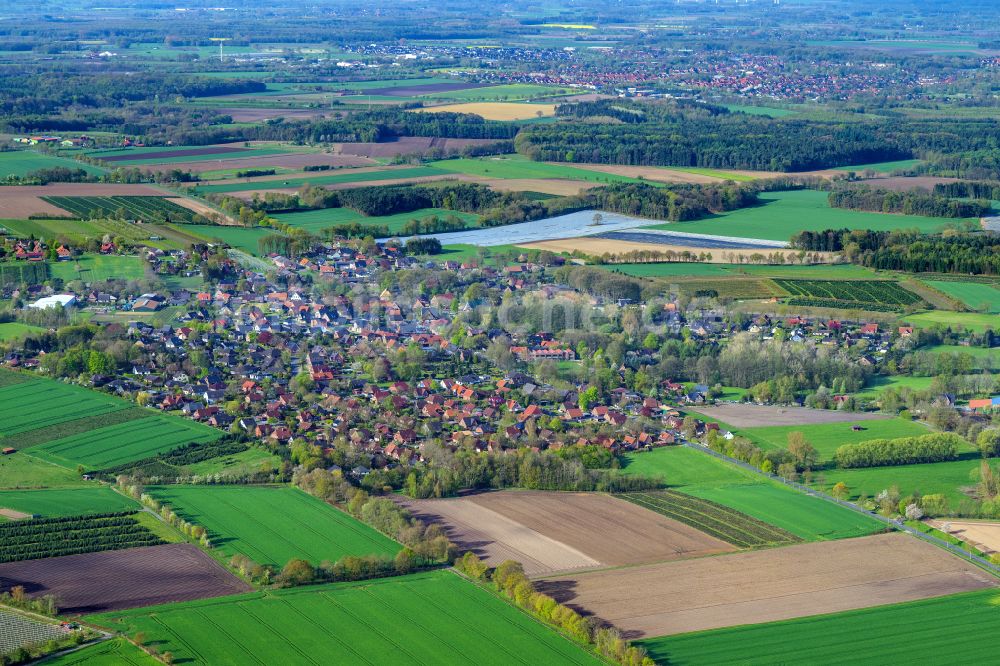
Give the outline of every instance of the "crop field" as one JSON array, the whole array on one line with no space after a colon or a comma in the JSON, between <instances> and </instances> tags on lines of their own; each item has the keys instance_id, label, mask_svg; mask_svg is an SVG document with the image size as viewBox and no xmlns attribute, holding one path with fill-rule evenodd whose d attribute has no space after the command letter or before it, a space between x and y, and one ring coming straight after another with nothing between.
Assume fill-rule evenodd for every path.
<instances>
[{"instance_id":1,"label":"crop field","mask_svg":"<svg viewBox=\"0 0 1000 666\"><path fill-rule=\"evenodd\" d=\"M655 227L669 230L739 237L786 241L799 232L805 230L821 231L828 229L869 229L874 231L915 228L927 233L940 229L945 223L957 221L916 216L881 214L833 208L829 206L826 193L812 190L791 191L762 193L759 197L763 204L713 216L699 221L676 223Z\"/></svg>"},{"instance_id":2,"label":"crop field","mask_svg":"<svg viewBox=\"0 0 1000 666\"><path fill-rule=\"evenodd\" d=\"M425 521L443 525L449 537L463 549L473 550L494 565L506 559L521 561L530 576L574 569L613 566L668 560L733 551L734 547L717 535L703 533L689 524L608 495L589 493L511 491L479 494L457 499L406 501L402 503L415 515Z\"/></svg>"},{"instance_id":3,"label":"crop field","mask_svg":"<svg viewBox=\"0 0 1000 666\"><path fill-rule=\"evenodd\" d=\"M4 179L10 176L23 177L34 171L59 167L74 169L82 169L92 175L99 175L105 173L104 169L81 163L73 160L31 151L8 151L0 153L0 179Z\"/></svg>"},{"instance_id":4,"label":"crop field","mask_svg":"<svg viewBox=\"0 0 1000 666\"><path fill-rule=\"evenodd\" d=\"M727 427L750 428L772 426L808 426L824 424L847 424L883 420L891 417L883 414L850 412L834 410L813 409L804 407L790 407L750 404L726 404L702 406L697 408L695 415L702 415L713 421L718 421Z\"/></svg>"},{"instance_id":5,"label":"crop field","mask_svg":"<svg viewBox=\"0 0 1000 666\"><path fill-rule=\"evenodd\" d=\"M92 151L87 156L117 166L136 166L150 164L164 164L219 159L265 157L283 153L288 151L275 148L259 148L255 149L231 146L166 146L160 147L128 148L129 149Z\"/></svg>"},{"instance_id":6,"label":"crop field","mask_svg":"<svg viewBox=\"0 0 1000 666\"><path fill-rule=\"evenodd\" d=\"M205 425L179 417L160 415L155 415L135 423L128 422L99 428L42 444L31 449L31 455L52 462L66 466L83 465L92 471L118 465L175 449L193 442L203 443L213 441L222 436L223 432Z\"/></svg>"},{"instance_id":7,"label":"crop field","mask_svg":"<svg viewBox=\"0 0 1000 666\"><path fill-rule=\"evenodd\" d=\"M99 196L83 197L47 196L41 199L72 214L84 219L92 217L115 217L121 214L142 220L148 220L191 222L202 218L190 209L179 205L170 199L164 197L124 196L103 197Z\"/></svg>"},{"instance_id":8,"label":"crop field","mask_svg":"<svg viewBox=\"0 0 1000 666\"><path fill-rule=\"evenodd\" d=\"M40 238L65 239L74 244L81 245L88 239L101 239L105 236L118 236L127 241L137 244L145 244L163 249L179 249L185 246L185 240L182 234L176 232L166 225L147 223L140 225L121 220L111 219L80 220L74 219L39 219L0 220L0 227L6 228L12 236L24 238L33 237ZM67 212L53 208L55 218ZM163 240L155 241L148 240L152 235L159 235Z\"/></svg>"},{"instance_id":9,"label":"crop field","mask_svg":"<svg viewBox=\"0 0 1000 666\"><path fill-rule=\"evenodd\" d=\"M65 281L80 280L89 283L113 279L126 280L141 280L145 275L145 265L141 257L137 256L117 255L85 255L69 261L54 262L50 267L52 276L60 278Z\"/></svg>"},{"instance_id":10,"label":"crop field","mask_svg":"<svg viewBox=\"0 0 1000 666\"><path fill-rule=\"evenodd\" d=\"M0 656L6 655L22 647L28 647L63 638L67 635L68 631L55 623L43 622L30 618L15 611L0 607Z\"/></svg>"},{"instance_id":11,"label":"crop field","mask_svg":"<svg viewBox=\"0 0 1000 666\"><path fill-rule=\"evenodd\" d=\"M992 314L938 311L921 312L916 314L907 314L900 322L923 328L936 326L957 328L961 327L970 331L982 332L988 329L997 329L997 316Z\"/></svg>"},{"instance_id":12,"label":"crop field","mask_svg":"<svg viewBox=\"0 0 1000 666\"><path fill-rule=\"evenodd\" d=\"M144 652L123 638L116 638L108 640L68 653L48 659L44 662L46 666L158 666L162 663Z\"/></svg>"},{"instance_id":13,"label":"crop field","mask_svg":"<svg viewBox=\"0 0 1000 666\"><path fill-rule=\"evenodd\" d=\"M475 101L504 101L527 100L545 97L564 96L582 93L579 89L543 85L527 84L508 84L493 86L468 88L421 94L417 95L425 99L457 100L470 102Z\"/></svg>"},{"instance_id":14,"label":"crop field","mask_svg":"<svg viewBox=\"0 0 1000 666\"><path fill-rule=\"evenodd\" d=\"M0 436L7 438L34 430L85 417L105 414L130 408L132 404L81 387L38 378L32 378L17 385L0 387Z\"/></svg>"},{"instance_id":15,"label":"crop field","mask_svg":"<svg viewBox=\"0 0 1000 666\"><path fill-rule=\"evenodd\" d=\"M74 471L32 457L22 452L0 456L0 489L27 489L80 487L83 483L79 475Z\"/></svg>"},{"instance_id":16,"label":"crop field","mask_svg":"<svg viewBox=\"0 0 1000 666\"><path fill-rule=\"evenodd\" d=\"M185 230L209 242L219 240L232 247L254 255L258 254L258 240L262 237L276 233L276 230L269 228L249 228L230 226L202 225L184 225Z\"/></svg>"},{"instance_id":17,"label":"crop field","mask_svg":"<svg viewBox=\"0 0 1000 666\"><path fill-rule=\"evenodd\" d=\"M54 594L58 598L61 613L70 615L125 609L150 605L236 594L250 591L252 587L227 571L207 554L192 544L165 544L163 545L88 553L0 564L0 578L7 586L25 585L30 597Z\"/></svg>"},{"instance_id":18,"label":"crop field","mask_svg":"<svg viewBox=\"0 0 1000 666\"><path fill-rule=\"evenodd\" d=\"M893 376L877 376L872 378L867 386L861 391L854 394L858 397L865 399L873 399L877 397L880 391L891 387L897 389L908 388L915 391L929 390L934 377L926 377L899 375Z\"/></svg>"},{"instance_id":19,"label":"crop field","mask_svg":"<svg viewBox=\"0 0 1000 666\"><path fill-rule=\"evenodd\" d=\"M785 545L802 541L797 536L741 513L723 505L673 491L660 491L658 492L629 493L618 496L645 508L691 526L705 533L742 548L752 548L777 545Z\"/></svg>"},{"instance_id":20,"label":"crop field","mask_svg":"<svg viewBox=\"0 0 1000 666\"><path fill-rule=\"evenodd\" d=\"M785 117L791 115L795 115L797 112L793 110L774 107L741 105L733 104L726 104L726 108L734 112L738 112L750 115L767 116L773 118Z\"/></svg>"},{"instance_id":21,"label":"crop field","mask_svg":"<svg viewBox=\"0 0 1000 666\"><path fill-rule=\"evenodd\" d=\"M164 543L160 538L136 520L136 514L118 513L104 513L86 516L73 516L49 518L37 518L0 524L0 563L14 562L112 550L158 545Z\"/></svg>"},{"instance_id":22,"label":"crop field","mask_svg":"<svg viewBox=\"0 0 1000 666\"><path fill-rule=\"evenodd\" d=\"M115 492L106 486L97 486L92 484L88 487L61 489L29 490L0 490L0 509L12 509L19 512L47 517L53 517L138 510L139 506L134 500Z\"/></svg>"},{"instance_id":23,"label":"crop field","mask_svg":"<svg viewBox=\"0 0 1000 666\"><path fill-rule=\"evenodd\" d=\"M410 212L386 216L377 216L367 217L347 208L331 208L308 211L279 214L272 216L283 223L315 233L325 228L344 223L355 223L374 226L387 226L390 233L399 233L405 224L412 220L425 220L435 216L443 219L454 216L466 222L468 226L475 226L480 217L475 214L436 208L422 209Z\"/></svg>"},{"instance_id":24,"label":"crop field","mask_svg":"<svg viewBox=\"0 0 1000 666\"><path fill-rule=\"evenodd\" d=\"M225 193L272 189L294 189L306 184L317 186L337 185L349 183L361 183L375 181L420 178L448 175L448 171L430 166L419 166L415 167L391 168L371 170L346 170L328 175L319 172L305 176L280 179L269 177L265 180L248 180L234 183L199 186L196 193Z\"/></svg>"},{"instance_id":25,"label":"crop field","mask_svg":"<svg viewBox=\"0 0 1000 666\"><path fill-rule=\"evenodd\" d=\"M505 179L566 179L604 183L615 182L642 182L635 178L598 172L567 165L534 162L517 155L511 156L483 158L464 158L441 160L431 163L435 167L445 171L486 178Z\"/></svg>"},{"instance_id":26,"label":"crop field","mask_svg":"<svg viewBox=\"0 0 1000 666\"><path fill-rule=\"evenodd\" d=\"M927 284L940 291L958 300L972 310L994 314L1000 313L1000 289L990 284L970 282L923 280Z\"/></svg>"},{"instance_id":27,"label":"crop field","mask_svg":"<svg viewBox=\"0 0 1000 666\"><path fill-rule=\"evenodd\" d=\"M502 600L445 570L367 582L259 592L235 598L177 604L153 609L91 616L87 621L132 635L140 630L163 651L170 651L178 662L214 666L242 666L248 663L316 664L318 654L324 663L416 664L429 663L448 665L493 663L533 665L551 663L596 665L602 663L584 650Z\"/></svg>"},{"instance_id":28,"label":"crop field","mask_svg":"<svg viewBox=\"0 0 1000 666\"><path fill-rule=\"evenodd\" d=\"M790 302L797 305L813 305L831 307L861 306L869 309L873 306L886 306L890 309L897 309L920 302L920 297L892 281L852 280L848 281L826 280L801 280L775 279L777 284L793 296Z\"/></svg>"},{"instance_id":29,"label":"crop field","mask_svg":"<svg viewBox=\"0 0 1000 666\"><path fill-rule=\"evenodd\" d=\"M992 650L992 638L1000 629L1000 614L995 612L998 599L996 590L983 590L899 604L888 605L821 616L751 625L645 640L640 643L658 663L685 666L710 663L722 665L778 663L793 655L800 663L857 664L859 654L869 663L913 663L940 665L976 662ZM886 639L897 635L900 627L905 627L908 634L921 640Z\"/></svg>"},{"instance_id":30,"label":"crop field","mask_svg":"<svg viewBox=\"0 0 1000 666\"><path fill-rule=\"evenodd\" d=\"M395 542L343 512L294 488L253 486L220 487L202 486L165 486L147 489L150 494L172 507L178 515L207 529L212 540L227 557L239 552L261 564L282 566L291 558L306 559L317 565L324 560L335 561L345 555L361 556L370 554L393 555L402 548Z\"/></svg>"},{"instance_id":31,"label":"crop field","mask_svg":"<svg viewBox=\"0 0 1000 666\"><path fill-rule=\"evenodd\" d=\"M646 452L629 454L622 460L624 472L663 478L671 489L720 504L779 528L807 541L820 541L855 537L874 533L882 529L881 525L872 519L839 506L795 491L699 451L685 447L665 447Z\"/></svg>"},{"instance_id":32,"label":"crop field","mask_svg":"<svg viewBox=\"0 0 1000 666\"><path fill-rule=\"evenodd\" d=\"M415 109L414 112L431 113L438 113L442 112L470 114L478 115L487 120L506 121L513 121L534 119L554 116L556 104L535 104L511 102L486 101L484 102L472 102L452 104Z\"/></svg>"},{"instance_id":33,"label":"crop field","mask_svg":"<svg viewBox=\"0 0 1000 666\"><path fill-rule=\"evenodd\" d=\"M870 170L880 173L889 173L897 170L908 169L918 165L923 161L918 159L903 160L855 165L837 167L836 170L861 172Z\"/></svg>"},{"instance_id":34,"label":"crop field","mask_svg":"<svg viewBox=\"0 0 1000 666\"><path fill-rule=\"evenodd\" d=\"M920 423L896 418L890 419L811 425L785 425L742 429L738 434L748 436L764 449L778 449L787 447L788 434L792 432L801 432L807 441L813 445L819 453L821 462L830 462L838 446L876 439L891 439L905 437L926 435L933 431ZM860 426L862 430L853 430L854 425ZM973 451L970 444L968 451Z\"/></svg>"},{"instance_id":35,"label":"crop field","mask_svg":"<svg viewBox=\"0 0 1000 666\"><path fill-rule=\"evenodd\" d=\"M904 534L895 533L822 543L810 543L710 557L592 572L574 573L545 579L538 587L562 603L568 601L634 637L650 637L815 615L997 587L996 579L972 565L932 545Z\"/></svg>"}]
</instances>

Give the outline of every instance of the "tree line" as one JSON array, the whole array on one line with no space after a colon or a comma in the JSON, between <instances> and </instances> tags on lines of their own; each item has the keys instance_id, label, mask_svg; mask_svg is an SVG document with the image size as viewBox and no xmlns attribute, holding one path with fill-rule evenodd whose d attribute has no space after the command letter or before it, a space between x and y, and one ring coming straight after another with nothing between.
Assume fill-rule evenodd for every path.
<instances>
[{"instance_id":1,"label":"tree line","mask_svg":"<svg viewBox=\"0 0 1000 666\"><path fill-rule=\"evenodd\" d=\"M887 466L940 462L957 459L959 447L968 443L955 433L933 433L927 435L889 439L875 439L839 447L835 454L835 461L841 468L857 468Z\"/></svg>"},{"instance_id":2,"label":"tree line","mask_svg":"<svg viewBox=\"0 0 1000 666\"><path fill-rule=\"evenodd\" d=\"M989 214L991 210L991 202L981 197L970 201L963 201L935 193L930 193L914 190L903 192L880 189L864 186L853 185L834 189L828 195L828 202L831 207L851 210L951 218L978 218Z\"/></svg>"}]
</instances>

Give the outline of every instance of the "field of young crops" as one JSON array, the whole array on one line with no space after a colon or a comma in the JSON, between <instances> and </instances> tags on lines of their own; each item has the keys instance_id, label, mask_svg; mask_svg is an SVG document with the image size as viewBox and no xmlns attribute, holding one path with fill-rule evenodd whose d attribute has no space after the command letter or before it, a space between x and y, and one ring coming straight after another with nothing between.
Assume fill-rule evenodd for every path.
<instances>
[{"instance_id":1,"label":"field of young crops","mask_svg":"<svg viewBox=\"0 0 1000 666\"><path fill-rule=\"evenodd\" d=\"M105 173L104 169L77 162L73 160L31 151L0 151L0 180L10 176L24 177L30 173L42 169L50 169L56 167L74 169L82 169L92 175L99 175Z\"/></svg>"},{"instance_id":2,"label":"field of young crops","mask_svg":"<svg viewBox=\"0 0 1000 666\"><path fill-rule=\"evenodd\" d=\"M431 663L443 666L474 664L594 664L603 663L580 647L490 593L446 570L372 581L260 592L245 595L90 616L88 621L132 636L140 630L163 652L172 652L175 662L207 666L242 666L248 663L280 663L286 666L353 663Z\"/></svg>"},{"instance_id":3,"label":"field of young crops","mask_svg":"<svg viewBox=\"0 0 1000 666\"><path fill-rule=\"evenodd\" d=\"M1000 289L991 284L972 282L933 280L924 280L927 284L960 301L970 309L993 314L1000 313Z\"/></svg>"},{"instance_id":4,"label":"field of young crops","mask_svg":"<svg viewBox=\"0 0 1000 666\"><path fill-rule=\"evenodd\" d=\"M994 589L806 618L722 629L646 640L641 643L658 663L680 666L703 664L759 664L787 662L792 654L796 663L960 664L979 662L993 650L992 638L1000 628L1000 615L996 611L997 594Z\"/></svg>"},{"instance_id":5,"label":"field of young crops","mask_svg":"<svg viewBox=\"0 0 1000 666\"><path fill-rule=\"evenodd\" d=\"M774 281L783 289L793 295L792 304L799 305L813 305L827 307L841 307L856 306L866 308L885 307L893 310L920 302L920 297L891 281L869 280L792 280L779 278Z\"/></svg>"},{"instance_id":6,"label":"field of young crops","mask_svg":"<svg viewBox=\"0 0 1000 666\"><path fill-rule=\"evenodd\" d=\"M134 519L136 514L122 513L110 513L79 517L41 518L0 524L0 563L12 562L110 550L157 545L165 542Z\"/></svg>"},{"instance_id":7,"label":"field of young crops","mask_svg":"<svg viewBox=\"0 0 1000 666\"><path fill-rule=\"evenodd\" d=\"M361 183L373 181L444 176L448 175L447 171L429 166L416 166L407 168L357 172L353 170L346 170L330 175L321 175L315 174L282 180L262 180L222 185L208 185L197 188L198 194L213 193L226 193L267 189L294 189L306 184L318 186L348 183Z\"/></svg>"},{"instance_id":8,"label":"field of young crops","mask_svg":"<svg viewBox=\"0 0 1000 666\"><path fill-rule=\"evenodd\" d=\"M49 196L41 199L82 219L94 217L125 217L139 219L146 222L156 221L192 222L203 219L196 213L164 197L150 196Z\"/></svg>"},{"instance_id":9,"label":"field of young crops","mask_svg":"<svg viewBox=\"0 0 1000 666\"><path fill-rule=\"evenodd\" d=\"M255 486L160 486L148 488L147 492L162 502L171 506L178 515L207 529L212 540L224 555L242 554L261 564L282 566L291 558L303 558L317 565L325 560L334 561L345 555L361 556L370 554L393 555L402 548L395 542L345 513L295 488Z\"/></svg>"},{"instance_id":10,"label":"field of young crops","mask_svg":"<svg viewBox=\"0 0 1000 666\"><path fill-rule=\"evenodd\" d=\"M30 379L17 385L0 387L0 432L7 438L16 435L85 417L100 415L131 408L132 404L81 387L38 378Z\"/></svg>"},{"instance_id":11,"label":"field of young crops","mask_svg":"<svg viewBox=\"0 0 1000 666\"><path fill-rule=\"evenodd\" d=\"M88 487L61 489L11 490L0 491L0 509L11 509L22 513L50 517L116 512L130 510L136 510L140 507L134 500L115 492L106 486L92 485Z\"/></svg>"},{"instance_id":12,"label":"field of young crops","mask_svg":"<svg viewBox=\"0 0 1000 666\"><path fill-rule=\"evenodd\" d=\"M59 655L46 660L44 666L159 666L163 663L147 654L123 638L116 638L85 647L79 650Z\"/></svg>"},{"instance_id":13,"label":"field of young crops","mask_svg":"<svg viewBox=\"0 0 1000 666\"><path fill-rule=\"evenodd\" d=\"M775 527L721 504L667 490L666 491L623 494L619 496L638 505L683 523L742 548L751 548L798 543L801 539L782 529Z\"/></svg>"},{"instance_id":14,"label":"field of young crops","mask_svg":"<svg viewBox=\"0 0 1000 666\"><path fill-rule=\"evenodd\" d=\"M82 465L90 470L97 470L144 458L175 449L193 442L208 442L220 438L224 433L208 426L179 417L155 415L135 423L129 422L99 428L42 444L31 449L31 455L50 462L71 467Z\"/></svg>"},{"instance_id":15,"label":"field of young crops","mask_svg":"<svg viewBox=\"0 0 1000 666\"><path fill-rule=\"evenodd\" d=\"M579 168L567 165L534 162L519 155L475 159L469 158L449 159L432 162L433 166L446 171L488 178L511 179L565 179L596 182L643 182L638 179Z\"/></svg>"}]
</instances>

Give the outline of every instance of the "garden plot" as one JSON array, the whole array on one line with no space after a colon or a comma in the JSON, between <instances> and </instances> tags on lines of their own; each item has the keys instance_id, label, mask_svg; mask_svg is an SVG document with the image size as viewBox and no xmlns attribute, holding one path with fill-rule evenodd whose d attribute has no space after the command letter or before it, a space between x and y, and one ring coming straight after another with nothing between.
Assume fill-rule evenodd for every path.
<instances>
[{"instance_id":1,"label":"garden plot","mask_svg":"<svg viewBox=\"0 0 1000 666\"><path fill-rule=\"evenodd\" d=\"M546 578L538 587L561 602L613 624L632 639L754 623L773 621L933 597L998 586L995 578L945 551L911 537L899 533L822 543L813 543L722 556Z\"/></svg>"}]
</instances>

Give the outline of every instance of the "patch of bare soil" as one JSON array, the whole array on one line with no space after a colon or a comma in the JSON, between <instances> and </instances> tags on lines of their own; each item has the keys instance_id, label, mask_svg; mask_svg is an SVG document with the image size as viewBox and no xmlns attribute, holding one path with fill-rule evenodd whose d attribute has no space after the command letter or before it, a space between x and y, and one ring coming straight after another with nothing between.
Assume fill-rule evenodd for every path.
<instances>
[{"instance_id":1,"label":"patch of bare soil","mask_svg":"<svg viewBox=\"0 0 1000 666\"><path fill-rule=\"evenodd\" d=\"M814 409L803 407L788 407L739 403L699 407L697 411L709 417L740 428L775 426L788 426L845 423L888 419L889 415L867 412L861 413L830 410Z\"/></svg>"}]
</instances>

